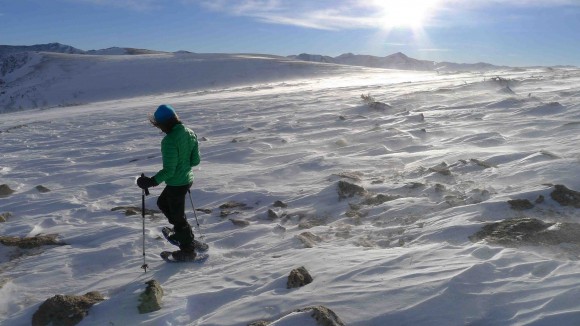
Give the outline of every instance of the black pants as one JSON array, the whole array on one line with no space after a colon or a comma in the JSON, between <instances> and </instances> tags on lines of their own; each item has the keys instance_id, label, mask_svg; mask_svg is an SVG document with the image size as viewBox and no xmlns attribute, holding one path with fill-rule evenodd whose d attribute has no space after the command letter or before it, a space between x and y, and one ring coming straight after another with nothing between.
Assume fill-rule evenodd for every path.
<instances>
[{"instance_id":1,"label":"black pants","mask_svg":"<svg viewBox=\"0 0 580 326\"><path fill-rule=\"evenodd\" d=\"M189 188L191 187L191 184L188 185L180 186L166 186L158 198L157 204L159 208L167 218L170 224L174 225L175 239L181 244L179 248L183 249L193 243L194 237L191 227L187 221L185 214L185 198Z\"/></svg>"}]
</instances>

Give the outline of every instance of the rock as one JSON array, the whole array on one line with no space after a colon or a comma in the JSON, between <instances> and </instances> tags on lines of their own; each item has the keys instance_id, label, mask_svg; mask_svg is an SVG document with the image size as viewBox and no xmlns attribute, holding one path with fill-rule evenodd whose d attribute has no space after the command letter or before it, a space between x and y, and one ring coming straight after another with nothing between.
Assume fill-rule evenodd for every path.
<instances>
[{"instance_id":1,"label":"rock","mask_svg":"<svg viewBox=\"0 0 580 326\"><path fill-rule=\"evenodd\" d=\"M484 239L490 242L508 246L512 246L520 244L533 242L533 239L536 234L547 229L555 223L546 223L537 219L529 218L519 218L517 219L510 219L495 223L488 224L475 234L469 237L471 241L476 242Z\"/></svg>"},{"instance_id":2,"label":"rock","mask_svg":"<svg viewBox=\"0 0 580 326\"><path fill-rule=\"evenodd\" d=\"M70 326L78 324L88 314L88 310L95 304L105 299L100 293L95 291L96 292L90 292L82 296L61 295L57 295L45 301L34 314L32 318L32 325L35 326L55 325L66 326Z\"/></svg>"},{"instance_id":3,"label":"rock","mask_svg":"<svg viewBox=\"0 0 580 326\"><path fill-rule=\"evenodd\" d=\"M341 178L349 179L357 182L362 181L362 177L365 175L361 172L357 171L344 171L337 174L335 175Z\"/></svg>"},{"instance_id":4,"label":"rock","mask_svg":"<svg viewBox=\"0 0 580 326\"><path fill-rule=\"evenodd\" d=\"M312 248L316 245L315 244L322 241L322 238L310 232L304 232L296 236L300 241L304 244L305 248Z\"/></svg>"},{"instance_id":5,"label":"rock","mask_svg":"<svg viewBox=\"0 0 580 326\"><path fill-rule=\"evenodd\" d=\"M121 210L126 212L123 213L127 216L137 215L141 215L142 210L141 207L131 206L119 206L111 209L111 211L116 211ZM161 214L161 211L157 210L147 209L145 209L145 215L148 215L154 217L156 213L157 214Z\"/></svg>"},{"instance_id":6,"label":"rock","mask_svg":"<svg viewBox=\"0 0 580 326\"><path fill-rule=\"evenodd\" d=\"M477 159L470 159L470 161L484 168L497 168L497 166L493 164L488 163Z\"/></svg>"},{"instance_id":7,"label":"rock","mask_svg":"<svg viewBox=\"0 0 580 326\"><path fill-rule=\"evenodd\" d=\"M352 197L356 195L364 196L367 192L363 187L353 184L342 180L338 182L338 189L339 201L348 197Z\"/></svg>"},{"instance_id":8,"label":"rock","mask_svg":"<svg viewBox=\"0 0 580 326\"><path fill-rule=\"evenodd\" d=\"M544 203L545 199L546 198L542 195L539 195L537 199L535 201L536 204L540 204Z\"/></svg>"},{"instance_id":9,"label":"rock","mask_svg":"<svg viewBox=\"0 0 580 326\"><path fill-rule=\"evenodd\" d=\"M429 172L433 172L441 174L445 176L449 176L451 175L451 171L450 171L448 166L447 163L443 162L442 163L436 166L432 167L428 169Z\"/></svg>"},{"instance_id":10,"label":"rock","mask_svg":"<svg viewBox=\"0 0 580 326\"><path fill-rule=\"evenodd\" d=\"M139 313L142 314L153 312L161 309L161 303L164 292L160 284L155 280L151 280L146 282L147 286L146 290L139 296L140 303L138 307Z\"/></svg>"},{"instance_id":11,"label":"rock","mask_svg":"<svg viewBox=\"0 0 580 326\"><path fill-rule=\"evenodd\" d=\"M287 208L288 206L287 204L279 200L278 200L274 202L273 207L282 208Z\"/></svg>"},{"instance_id":12,"label":"rock","mask_svg":"<svg viewBox=\"0 0 580 326\"><path fill-rule=\"evenodd\" d=\"M401 198L399 197L401 196L393 196L381 194L379 194L374 197L368 197L361 203L364 205L370 205L375 206L380 205L386 202Z\"/></svg>"},{"instance_id":13,"label":"rock","mask_svg":"<svg viewBox=\"0 0 580 326\"><path fill-rule=\"evenodd\" d=\"M563 185L555 185L554 187L555 189L550 195L553 200L557 202L563 206L572 206L576 208L580 208L580 192L574 191L569 189Z\"/></svg>"},{"instance_id":14,"label":"rock","mask_svg":"<svg viewBox=\"0 0 580 326\"><path fill-rule=\"evenodd\" d=\"M310 312L312 317L316 320L318 325L323 326L345 326L344 322L339 318L337 314L330 309L324 306L313 306L297 310L297 312Z\"/></svg>"},{"instance_id":15,"label":"rock","mask_svg":"<svg viewBox=\"0 0 580 326\"><path fill-rule=\"evenodd\" d=\"M272 230L273 233L278 234L284 234L286 232L286 228L279 224L277 224Z\"/></svg>"},{"instance_id":16,"label":"rock","mask_svg":"<svg viewBox=\"0 0 580 326\"><path fill-rule=\"evenodd\" d=\"M233 201L229 201L219 206L220 209L227 209L240 208L242 209L247 207L248 206L244 203Z\"/></svg>"},{"instance_id":17,"label":"rock","mask_svg":"<svg viewBox=\"0 0 580 326\"><path fill-rule=\"evenodd\" d=\"M266 326L272 324L277 324L275 325L291 322L291 316L302 313L307 313L316 321L317 325L322 326L345 326L344 322L340 319L336 313L330 309L324 306L312 306L309 307L298 309L286 314L277 320L273 321L258 321L248 324L248 326Z\"/></svg>"},{"instance_id":18,"label":"rock","mask_svg":"<svg viewBox=\"0 0 580 326\"><path fill-rule=\"evenodd\" d=\"M246 220L236 219L230 219L232 218L228 219L236 226L243 227L249 226L250 224L250 222Z\"/></svg>"},{"instance_id":19,"label":"rock","mask_svg":"<svg viewBox=\"0 0 580 326\"><path fill-rule=\"evenodd\" d=\"M1 185L0 186L0 197L6 197L14 193L15 191L11 189L8 185L4 184L3 184Z\"/></svg>"},{"instance_id":20,"label":"rock","mask_svg":"<svg viewBox=\"0 0 580 326\"><path fill-rule=\"evenodd\" d=\"M516 219L512 219L486 225L478 232L469 238L473 241L479 241L484 239L490 242L507 246L530 245L558 245L564 243L574 244L576 245L580 244L580 224L576 223L548 223L532 218L520 218Z\"/></svg>"},{"instance_id":21,"label":"rock","mask_svg":"<svg viewBox=\"0 0 580 326\"><path fill-rule=\"evenodd\" d=\"M279 210L268 209L267 215L268 219L272 220L277 219L283 216L283 212Z\"/></svg>"},{"instance_id":22,"label":"rock","mask_svg":"<svg viewBox=\"0 0 580 326\"><path fill-rule=\"evenodd\" d=\"M58 235L54 234L50 234L48 235L39 235L32 237L24 237L24 238L8 236L0 236L0 243L6 246L14 246L18 247L22 249L28 249L40 247L46 245L67 245L66 243L60 242L56 239Z\"/></svg>"},{"instance_id":23,"label":"rock","mask_svg":"<svg viewBox=\"0 0 580 326\"><path fill-rule=\"evenodd\" d=\"M220 217L223 218L224 218L230 215L239 214L240 212L233 210L221 210L220 213Z\"/></svg>"},{"instance_id":24,"label":"rock","mask_svg":"<svg viewBox=\"0 0 580 326\"><path fill-rule=\"evenodd\" d=\"M527 199L516 199L512 200L508 200L508 204L510 205L511 209L518 210L524 210L531 209L535 206Z\"/></svg>"},{"instance_id":25,"label":"rock","mask_svg":"<svg viewBox=\"0 0 580 326\"><path fill-rule=\"evenodd\" d=\"M41 193L46 193L51 191L51 190L41 185L39 185L34 188Z\"/></svg>"},{"instance_id":26,"label":"rock","mask_svg":"<svg viewBox=\"0 0 580 326\"><path fill-rule=\"evenodd\" d=\"M310 218L308 219L300 222L298 226L300 230L301 229L309 229L313 227L324 225L326 224L326 220L324 218L320 219L316 218Z\"/></svg>"},{"instance_id":27,"label":"rock","mask_svg":"<svg viewBox=\"0 0 580 326\"><path fill-rule=\"evenodd\" d=\"M5 212L5 213L0 214L0 222L5 222L13 215L9 212Z\"/></svg>"},{"instance_id":28,"label":"rock","mask_svg":"<svg viewBox=\"0 0 580 326\"><path fill-rule=\"evenodd\" d=\"M445 185L438 183L436 185L435 183L434 189L435 191L440 192L445 192L446 190L446 189Z\"/></svg>"},{"instance_id":29,"label":"rock","mask_svg":"<svg viewBox=\"0 0 580 326\"><path fill-rule=\"evenodd\" d=\"M247 325L249 326L267 326L271 324L271 322L267 321L255 321L257 322L253 322L249 324Z\"/></svg>"},{"instance_id":30,"label":"rock","mask_svg":"<svg viewBox=\"0 0 580 326\"><path fill-rule=\"evenodd\" d=\"M309 273L304 266L298 268L291 271L288 277L287 286L288 289L301 287L311 283L313 280L312 276Z\"/></svg>"},{"instance_id":31,"label":"rock","mask_svg":"<svg viewBox=\"0 0 580 326\"><path fill-rule=\"evenodd\" d=\"M206 214L211 214L212 212L212 210L210 209L199 208L195 210L198 211L202 212Z\"/></svg>"}]
</instances>

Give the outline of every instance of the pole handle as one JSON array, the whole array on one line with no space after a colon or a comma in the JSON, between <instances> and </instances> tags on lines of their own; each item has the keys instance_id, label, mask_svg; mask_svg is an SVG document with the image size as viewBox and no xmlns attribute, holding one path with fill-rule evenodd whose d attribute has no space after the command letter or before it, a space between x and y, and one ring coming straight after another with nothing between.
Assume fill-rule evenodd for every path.
<instances>
[{"instance_id":1,"label":"pole handle","mask_svg":"<svg viewBox=\"0 0 580 326\"><path fill-rule=\"evenodd\" d=\"M150 193L147 187L145 190L144 188L144 193L147 197ZM141 176L144 177L145 177L144 173L142 173Z\"/></svg>"}]
</instances>

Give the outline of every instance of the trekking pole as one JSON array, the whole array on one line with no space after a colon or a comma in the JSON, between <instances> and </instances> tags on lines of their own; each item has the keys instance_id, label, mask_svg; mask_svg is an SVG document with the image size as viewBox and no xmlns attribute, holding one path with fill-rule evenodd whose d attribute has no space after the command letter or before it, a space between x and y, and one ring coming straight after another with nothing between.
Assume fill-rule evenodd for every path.
<instances>
[{"instance_id":1,"label":"trekking pole","mask_svg":"<svg viewBox=\"0 0 580 326\"><path fill-rule=\"evenodd\" d=\"M148 190L149 189L142 189L142 215L143 235L143 243L142 241L143 247L143 265L140 267L144 270L146 274L148 266L146 263L145 246L145 196L150 194ZM141 175L144 176L144 174Z\"/></svg>"},{"instance_id":2,"label":"trekking pole","mask_svg":"<svg viewBox=\"0 0 580 326\"><path fill-rule=\"evenodd\" d=\"M197 216L196 211L194 206L190 189L188 189L188 190L190 201L197 225L198 228L201 236L200 237L203 241L204 237L204 236L201 229Z\"/></svg>"}]
</instances>

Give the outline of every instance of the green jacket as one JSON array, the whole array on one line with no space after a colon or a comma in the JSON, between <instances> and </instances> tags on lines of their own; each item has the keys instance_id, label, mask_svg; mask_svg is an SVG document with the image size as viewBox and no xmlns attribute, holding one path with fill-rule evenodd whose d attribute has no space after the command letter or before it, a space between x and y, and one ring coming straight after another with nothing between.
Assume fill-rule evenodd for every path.
<instances>
[{"instance_id":1,"label":"green jacket","mask_svg":"<svg viewBox=\"0 0 580 326\"><path fill-rule=\"evenodd\" d=\"M200 162L200 156L197 135L191 129L187 128L182 124L176 124L173 128L163 139L161 143L161 147L163 167L153 178L159 184L163 182L170 186L182 186L192 183L194 178L192 170L192 166L197 166Z\"/></svg>"}]
</instances>

